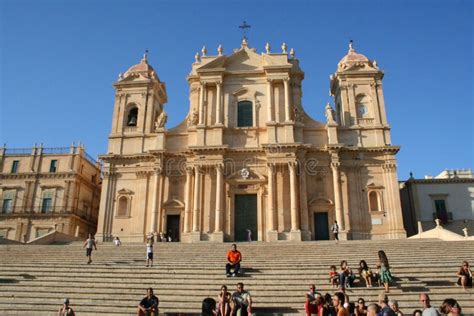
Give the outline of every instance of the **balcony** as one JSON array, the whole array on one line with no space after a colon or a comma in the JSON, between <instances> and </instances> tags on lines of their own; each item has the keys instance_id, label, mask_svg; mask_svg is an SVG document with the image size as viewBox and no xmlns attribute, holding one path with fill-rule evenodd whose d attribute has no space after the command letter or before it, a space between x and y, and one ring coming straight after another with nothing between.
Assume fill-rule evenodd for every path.
<instances>
[{"instance_id":1,"label":"balcony","mask_svg":"<svg viewBox=\"0 0 474 316\"><path fill-rule=\"evenodd\" d=\"M72 215L76 215L87 221L97 221L92 215L93 211L89 210L77 209L70 209L66 210L63 206L50 207L46 207L38 206L31 208L26 208L22 206L18 207L13 207L6 210L0 210L0 218L10 217L20 217L24 216L31 217L65 216Z\"/></svg>"}]
</instances>

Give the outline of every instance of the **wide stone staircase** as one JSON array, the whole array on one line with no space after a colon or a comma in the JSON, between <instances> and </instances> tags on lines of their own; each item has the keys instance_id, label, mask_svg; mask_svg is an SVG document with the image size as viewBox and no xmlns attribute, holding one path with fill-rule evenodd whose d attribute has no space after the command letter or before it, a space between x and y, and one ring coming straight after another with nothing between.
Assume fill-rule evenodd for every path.
<instances>
[{"instance_id":1,"label":"wide stone staircase","mask_svg":"<svg viewBox=\"0 0 474 316\"><path fill-rule=\"evenodd\" d=\"M155 243L154 250L155 260L153 268L145 268L145 244L124 244L119 248L107 243L98 243L98 251L93 252L93 263L89 266L81 243L58 245L0 245L0 315L55 315L66 296L78 315L131 315L136 313L136 307L148 287L152 287L160 300L160 314L174 314L189 315L199 313L202 300L207 297L217 298L221 284L226 284L231 292L235 290L237 282L243 282L254 300L255 315L294 315L303 314L304 297L310 283L314 283L320 293L335 293L328 282L329 265L338 266L341 260L346 259L355 272L360 260L364 259L375 270L378 250L383 249L387 253L396 281L390 289L389 298L398 299L401 310L406 314L411 314L413 310L419 308L418 293L425 292L431 296L433 306L439 307L443 299L450 297L457 299L466 315L474 314L474 289L465 290L455 284L457 279L455 274L464 259L474 264L474 241L408 240L383 241L341 241L338 245L330 241L294 243L287 242L271 243L239 243L238 248L243 254L243 274L235 278L226 278L224 269L226 252L232 245L207 243L190 244L172 243ZM377 295L383 290L379 287L367 288L357 278L355 286L346 290L352 302L363 296L367 302L376 302Z\"/></svg>"}]
</instances>

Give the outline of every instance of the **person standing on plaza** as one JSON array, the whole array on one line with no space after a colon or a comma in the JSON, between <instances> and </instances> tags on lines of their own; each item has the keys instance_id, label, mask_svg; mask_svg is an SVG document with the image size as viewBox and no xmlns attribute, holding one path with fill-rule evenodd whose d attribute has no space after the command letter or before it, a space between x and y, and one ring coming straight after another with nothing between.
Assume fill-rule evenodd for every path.
<instances>
[{"instance_id":1,"label":"person standing on plaza","mask_svg":"<svg viewBox=\"0 0 474 316\"><path fill-rule=\"evenodd\" d=\"M153 264L153 244L152 240L147 240L146 251L146 267L151 266L152 268Z\"/></svg>"},{"instance_id":2,"label":"person standing on plaza","mask_svg":"<svg viewBox=\"0 0 474 316\"><path fill-rule=\"evenodd\" d=\"M92 234L89 233L88 238L84 243L83 248L86 247L86 256L88 257L88 261L87 264L90 264L92 261L91 256L92 258L92 253L93 247L96 251L97 249L97 247L96 242Z\"/></svg>"},{"instance_id":3,"label":"person standing on plaza","mask_svg":"<svg viewBox=\"0 0 474 316\"><path fill-rule=\"evenodd\" d=\"M234 277L239 273L240 267L240 263L242 259L242 255L241 255L240 251L237 250L237 246L236 244L232 244L232 248L227 254L227 261L228 261L226 265L226 276L229 277L231 276ZM233 273L231 275L231 269L233 269Z\"/></svg>"},{"instance_id":4,"label":"person standing on plaza","mask_svg":"<svg viewBox=\"0 0 474 316\"><path fill-rule=\"evenodd\" d=\"M338 236L339 230L339 226L336 220L335 219L333 226L332 224L331 230L334 236L334 238L337 244L338 240L339 242Z\"/></svg>"}]
</instances>

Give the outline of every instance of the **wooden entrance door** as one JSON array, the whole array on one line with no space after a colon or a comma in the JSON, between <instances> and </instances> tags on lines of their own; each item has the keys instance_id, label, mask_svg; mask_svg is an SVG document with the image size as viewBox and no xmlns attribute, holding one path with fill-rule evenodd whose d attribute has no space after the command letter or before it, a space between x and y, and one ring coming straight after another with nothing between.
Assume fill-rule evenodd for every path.
<instances>
[{"instance_id":1,"label":"wooden entrance door","mask_svg":"<svg viewBox=\"0 0 474 316\"><path fill-rule=\"evenodd\" d=\"M234 227L234 231L235 241L247 241L247 229L250 229L252 234L252 240L258 240L258 233L257 206L257 194L235 194L234 215L235 222Z\"/></svg>"}]
</instances>

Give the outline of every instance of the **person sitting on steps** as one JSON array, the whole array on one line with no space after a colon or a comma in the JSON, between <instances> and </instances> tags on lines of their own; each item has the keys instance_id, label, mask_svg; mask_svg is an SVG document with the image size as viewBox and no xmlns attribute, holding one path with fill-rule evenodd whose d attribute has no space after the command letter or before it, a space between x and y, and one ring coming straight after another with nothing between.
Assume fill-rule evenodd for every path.
<instances>
[{"instance_id":1,"label":"person sitting on steps","mask_svg":"<svg viewBox=\"0 0 474 316\"><path fill-rule=\"evenodd\" d=\"M239 273L240 267L240 263L242 259L242 255L241 255L240 251L237 250L237 246L236 244L232 244L232 248L227 254L227 259L228 263L226 265L226 276L229 277L231 276L234 277ZM233 269L233 273L231 273L232 268Z\"/></svg>"}]
</instances>

